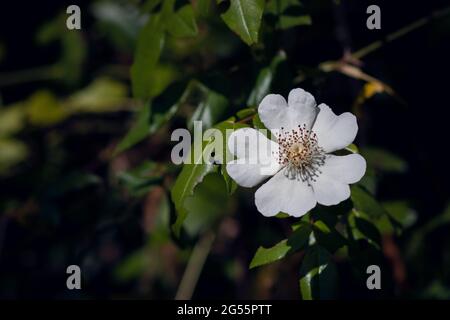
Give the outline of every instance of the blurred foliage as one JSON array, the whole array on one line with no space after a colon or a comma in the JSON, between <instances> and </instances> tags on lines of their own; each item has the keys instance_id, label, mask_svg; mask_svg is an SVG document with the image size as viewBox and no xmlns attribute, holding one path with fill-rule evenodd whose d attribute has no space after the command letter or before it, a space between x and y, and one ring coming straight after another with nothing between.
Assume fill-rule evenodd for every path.
<instances>
[{"instance_id":1,"label":"blurred foliage","mask_svg":"<svg viewBox=\"0 0 450 320\"><path fill-rule=\"evenodd\" d=\"M188 297L286 298L321 299L353 297L404 297L449 299L450 286L450 240L448 236L450 209L429 214L407 190L415 187L404 178L412 175L410 160L392 152L391 131L374 142L369 130L385 125L374 120L372 110L385 104L404 113L405 101L390 85L390 73L377 70L377 60L362 61L374 45L352 52L347 45L335 43L347 31L340 15L349 6L333 1L262 0L179 0L112 1L102 0L83 5L83 30L67 31L63 6L51 20L41 19L39 29L33 30L33 49L43 54L17 70L3 67L15 58L9 51L10 43L0 38L0 253L0 297L142 297L159 298ZM193 134L195 121L202 120L204 130L212 127L222 131L244 127L265 128L255 109L264 96L272 92L286 94L293 87L302 86L342 112L353 111L359 119L360 129L357 142L339 153L361 153L369 164L365 178L351 188L351 199L332 207L319 206L298 220L281 213L272 219L264 218L256 211L251 193L238 187L215 157L230 151L217 149L210 136L200 141L200 157L210 158L212 162L175 166L170 160L172 130L183 126ZM70 264L81 265L86 290L72 295L65 290L65 268ZM366 266L379 263L383 271L383 293L368 293L365 287ZM378 108L387 123L391 111ZM362 18L347 17L352 24ZM424 202L434 202L428 193Z\"/></svg>"}]
</instances>

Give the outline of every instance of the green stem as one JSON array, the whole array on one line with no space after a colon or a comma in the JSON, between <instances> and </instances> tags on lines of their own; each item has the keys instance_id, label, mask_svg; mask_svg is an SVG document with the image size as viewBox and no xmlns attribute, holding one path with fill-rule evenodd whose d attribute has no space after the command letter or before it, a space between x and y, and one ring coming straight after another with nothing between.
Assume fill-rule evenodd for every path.
<instances>
[{"instance_id":1,"label":"green stem","mask_svg":"<svg viewBox=\"0 0 450 320\"><path fill-rule=\"evenodd\" d=\"M210 251L215 238L215 236L212 232L208 232L199 240L194 248L181 281L174 300L190 300L194 291L205 262L208 255Z\"/></svg>"},{"instance_id":2,"label":"green stem","mask_svg":"<svg viewBox=\"0 0 450 320\"><path fill-rule=\"evenodd\" d=\"M11 72L5 73L0 73L0 87L4 87L9 86L31 82L40 81L60 79L64 75L60 67L56 65L51 65L49 66L45 66L29 69Z\"/></svg>"}]
</instances>

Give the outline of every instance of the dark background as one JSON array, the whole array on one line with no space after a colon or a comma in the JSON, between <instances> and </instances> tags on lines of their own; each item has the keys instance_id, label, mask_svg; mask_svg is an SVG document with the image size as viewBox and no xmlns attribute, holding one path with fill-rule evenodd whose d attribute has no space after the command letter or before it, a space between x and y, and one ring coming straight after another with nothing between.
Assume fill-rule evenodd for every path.
<instances>
[{"instance_id":1,"label":"dark background","mask_svg":"<svg viewBox=\"0 0 450 320\"><path fill-rule=\"evenodd\" d=\"M115 130L78 135L67 134L63 149L67 154L66 162L56 164L58 173L49 176L41 173L53 166L50 157L44 153L47 129L28 129L20 136L32 144L33 155L18 174L0 179L0 199L3 211L0 216L0 298L6 298L173 298L173 290L182 269L179 264L174 263L172 280L153 280L154 275L140 275L137 280L115 281L114 271L120 261L143 245L145 236L141 220L142 208L145 204L124 197L118 188L108 181L108 162L94 163L100 149L120 138L126 132L125 121L131 117L127 111L97 117L81 116L59 125L60 132L77 122L114 124ZM450 65L450 14L430 22L363 58L365 72L389 84L403 100L404 104L385 94L370 99L363 106L364 118L359 139L359 144L379 147L394 153L408 162L408 170L402 174L387 174L380 179L377 196L383 200L407 199L417 213L417 222L395 241L402 258L417 230L444 211L448 202L448 101ZM343 0L339 6L329 1L303 1L314 22L310 28L295 28L285 32L272 42L273 50L283 48L294 65L317 66L320 62L340 59L345 49L356 50L393 32L448 5L448 1L367 1ZM227 278L224 266L237 267L229 260L238 259L248 263L258 244L258 238L276 239L285 227L281 224L274 227L264 217L257 215L251 203L233 220L238 226L238 235L213 253L208 259L194 295L198 298L295 298L296 294L291 275L296 260L278 269L271 269L265 274L241 271L234 282ZM63 11L72 1L3 1L0 7L0 41L5 45L7 54L0 64L0 75L45 64L58 59L59 51L57 44L39 48L34 41L37 28ZM340 298L368 298L415 297L449 298L450 240L447 223L426 237L425 251L406 261L407 284L399 286L387 275L388 284L383 292L374 294L365 292L346 274L345 264L341 265ZM89 83L101 64L119 60L125 64L132 62L132 55L114 53L110 46L92 31L95 20L87 11L90 1L76 1L82 11L82 31L89 46L89 55L79 82L68 86L55 81L32 82L0 88L3 104L7 105L23 99L40 87L49 88L62 96ZM303 86L315 95L317 101L332 105L337 113L346 111L361 88L361 81L334 72L326 78L306 82ZM59 189L62 177L74 168L93 173L103 179L102 185L68 193L56 199L44 195L47 189ZM78 263L83 269L83 291L69 293L65 288L65 266ZM32 214L12 217L3 205L10 198L20 204L32 197L39 198L40 206ZM244 65L253 58L243 45L217 63L215 72L219 73L240 61ZM382 11L382 30L366 29L366 9L369 4L378 4ZM278 281L268 293L257 286L262 280L271 277L271 272L277 273ZM441 295L428 295L426 289L436 280L440 283ZM241 82L227 84L226 92L237 92ZM259 235L252 239L249 230L263 230L271 235ZM170 255L174 249L170 246L163 255ZM161 157L156 150L149 156ZM286 86L279 92L286 95Z\"/></svg>"}]
</instances>

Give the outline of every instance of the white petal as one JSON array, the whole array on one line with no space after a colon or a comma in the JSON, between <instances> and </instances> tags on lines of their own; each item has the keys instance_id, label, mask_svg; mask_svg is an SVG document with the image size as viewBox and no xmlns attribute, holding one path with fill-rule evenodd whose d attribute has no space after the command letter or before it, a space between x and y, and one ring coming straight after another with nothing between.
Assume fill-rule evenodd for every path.
<instances>
[{"instance_id":1,"label":"white petal","mask_svg":"<svg viewBox=\"0 0 450 320\"><path fill-rule=\"evenodd\" d=\"M269 177L273 175L278 171L278 167L273 166L265 168L258 164L249 164L249 161L246 159L238 159L230 162L226 165L226 169L231 178L239 185L245 187L252 187L260 183ZM255 162L257 160L251 159L249 160Z\"/></svg>"},{"instance_id":2,"label":"white petal","mask_svg":"<svg viewBox=\"0 0 450 320\"><path fill-rule=\"evenodd\" d=\"M268 129L273 130L279 129L282 127L286 130L296 129L300 125L305 125L309 129L311 128L318 111L314 97L309 93L299 88L290 91L288 98L288 104L286 101L281 95L271 94L266 96L261 102L259 106L258 111L261 120Z\"/></svg>"},{"instance_id":3,"label":"white petal","mask_svg":"<svg viewBox=\"0 0 450 320\"><path fill-rule=\"evenodd\" d=\"M348 184L356 183L364 176L366 169L366 161L361 155L357 154L349 154L351 155L339 156L331 155L327 155L324 166L320 168L322 174L326 175L335 180Z\"/></svg>"},{"instance_id":4,"label":"white petal","mask_svg":"<svg viewBox=\"0 0 450 320\"><path fill-rule=\"evenodd\" d=\"M301 181L288 179L284 174L283 170L281 170L273 177L258 189L255 194L255 203L259 212L260 212L265 216L273 216L281 212L287 213L292 216L299 217L305 214L310 210L315 207L316 201L311 187Z\"/></svg>"},{"instance_id":5,"label":"white petal","mask_svg":"<svg viewBox=\"0 0 450 320\"><path fill-rule=\"evenodd\" d=\"M316 106L316 102L313 96L308 92L300 88L297 88L290 91L288 98L288 105L291 112L291 117L296 120L293 124L293 129L300 125L306 124L307 129L311 129L318 112L319 111Z\"/></svg>"},{"instance_id":6,"label":"white petal","mask_svg":"<svg viewBox=\"0 0 450 320\"><path fill-rule=\"evenodd\" d=\"M323 172L318 176L316 181L312 182L315 197L318 203L325 205L335 205L350 197L350 189L348 185L350 183L354 183L360 180L364 174L366 169L366 163L363 157L357 154L350 154L352 155L340 156L328 155L324 165L319 169Z\"/></svg>"},{"instance_id":7,"label":"white petal","mask_svg":"<svg viewBox=\"0 0 450 320\"><path fill-rule=\"evenodd\" d=\"M278 151L278 144L270 140L260 132L251 128L244 128L234 131L230 136L228 142L228 148L239 159L231 161L227 164L226 169L231 178L244 187L252 187L258 184L268 177L274 175L280 168L277 157Z\"/></svg>"},{"instance_id":8,"label":"white petal","mask_svg":"<svg viewBox=\"0 0 450 320\"><path fill-rule=\"evenodd\" d=\"M329 206L337 204L344 200L348 199L350 196L350 189L348 184L340 182L329 177L323 174L321 174L316 181L312 182L312 186L314 191L314 195L318 203Z\"/></svg>"},{"instance_id":9,"label":"white petal","mask_svg":"<svg viewBox=\"0 0 450 320\"><path fill-rule=\"evenodd\" d=\"M287 117L287 110L288 106L286 101L284 97L280 95L276 94L269 94L263 99L259 105L258 112L261 120L267 128L271 130L275 129L279 129L285 126L289 123L289 119Z\"/></svg>"},{"instance_id":10,"label":"white petal","mask_svg":"<svg viewBox=\"0 0 450 320\"><path fill-rule=\"evenodd\" d=\"M312 130L316 133L318 140L318 144L328 153L344 148L353 142L356 136L358 129L356 118L354 115L348 112L342 114L338 116L325 104L320 104L319 107L320 111L317 117Z\"/></svg>"}]
</instances>

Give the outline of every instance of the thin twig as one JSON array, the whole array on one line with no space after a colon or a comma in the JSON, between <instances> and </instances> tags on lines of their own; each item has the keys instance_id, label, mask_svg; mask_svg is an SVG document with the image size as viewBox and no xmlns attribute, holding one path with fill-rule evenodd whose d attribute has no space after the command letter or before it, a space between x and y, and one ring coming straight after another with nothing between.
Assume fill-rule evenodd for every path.
<instances>
[{"instance_id":1,"label":"thin twig","mask_svg":"<svg viewBox=\"0 0 450 320\"><path fill-rule=\"evenodd\" d=\"M215 238L215 233L209 232L203 235L194 248L189 260L178 289L174 300L190 300L194 291L205 262L208 255L210 251Z\"/></svg>"},{"instance_id":2,"label":"thin twig","mask_svg":"<svg viewBox=\"0 0 450 320\"><path fill-rule=\"evenodd\" d=\"M41 81L54 80L62 78L63 74L62 70L59 66L53 65L45 66L29 69L16 71L5 73L0 74L0 87L3 87L20 84L31 82Z\"/></svg>"},{"instance_id":3,"label":"thin twig","mask_svg":"<svg viewBox=\"0 0 450 320\"><path fill-rule=\"evenodd\" d=\"M355 52L351 56L355 59L360 59L382 47L384 44L389 43L404 36L417 29L425 25L430 22L434 19L440 18L450 13L450 7L446 7L446 8L432 12L431 14L426 17L421 18L402 28L386 36L384 40L379 40L372 43L362 48Z\"/></svg>"}]
</instances>

